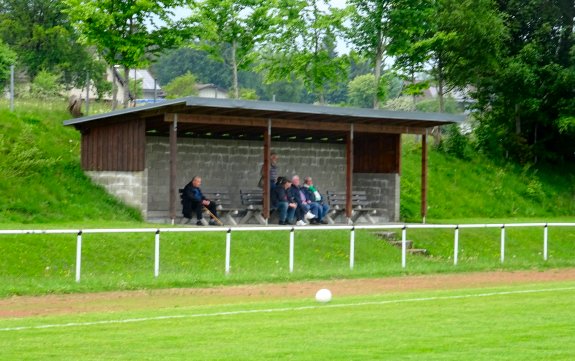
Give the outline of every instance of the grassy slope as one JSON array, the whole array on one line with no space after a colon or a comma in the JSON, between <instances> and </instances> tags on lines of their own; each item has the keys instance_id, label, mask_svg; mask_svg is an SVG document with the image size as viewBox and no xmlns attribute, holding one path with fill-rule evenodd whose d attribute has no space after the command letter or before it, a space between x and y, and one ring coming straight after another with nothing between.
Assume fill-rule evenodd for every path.
<instances>
[{"instance_id":1,"label":"grassy slope","mask_svg":"<svg viewBox=\"0 0 575 361\"><path fill-rule=\"evenodd\" d=\"M79 164L79 134L75 129L62 126L62 121L69 117L62 106L47 105L43 106L28 105L15 113L11 113L0 104L0 195L0 223L64 223L100 220L131 221L140 220L138 212L125 206L106 194L103 188L94 185L83 173Z\"/></svg>"},{"instance_id":2,"label":"grassy slope","mask_svg":"<svg viewBox=\"0 0 575 361\"><path fill-rule=\"evenodd\" d=\"M429 152L428 203L428 222L443 220L478 218L503 218L512 219L535 218L544 220L549 217L567 217L575 215L575 164L563 165L559 168L543 167L539 168L523 167L513 164L498 164L477 153L472 160L462 160L433 150ZM421 221L420 210L421 182L421 146L414 143L413 138L405 137L403 149L401 187L401 208L402 218L409 221Z\"/></svg>"},{"instance_id":3,"label":"grassy slope","mask_svg":"<svg viewBox=\"0 0 575 361\"><path fill-rule=\"evenodd\" d=\"M296 272L291 275L287 272L288 233L234 233L232 249L232 275L224 276L224 234L162 234L161 279L153 280L153 235L85 235L82 283L74 283L75 236L51 236L33 235L0 237L0 295L160 287L189 286L339 277L364 277L411 273L447 272L507 268L574 266L575 229L550 230L550 262L541 262L542 229L508 230L508 261L501 267L498 256L498 230L462 231L460 265L452 267L452 231L409 230L409 236L417 245L431 250L431 257L410 256L407 270L400 269L400 250L390 247L367 232L357 234L356 269L349 272L349 235L345 232L307 232L296 235ZM62 110L31 106L14 114L7 112L0 104L0 228L92 227L143 226L136 211L114 200L82 174L79 164L79 134L73 129L62 127L61 122L68 116ZM570 170L525 170L515 166L498 166L479 156L472 161L462 161L431 150L430 157L429 221L458 222L494 217L511 219L574 220L568 216L574 214L574 172ZM419 210L420 148L407 138L404 148L402 183L402 210L406 220L417 222Z\"/></svg>"}]
</instances>

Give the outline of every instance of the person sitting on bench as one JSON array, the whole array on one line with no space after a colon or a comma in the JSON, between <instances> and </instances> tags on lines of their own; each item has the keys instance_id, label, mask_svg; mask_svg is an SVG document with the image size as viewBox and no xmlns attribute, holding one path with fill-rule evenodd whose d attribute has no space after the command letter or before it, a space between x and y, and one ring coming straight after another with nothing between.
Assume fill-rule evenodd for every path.
<instances>
[{"instance_id":1,"label":"person sitting on bench","mask_svg":"<svg viewBox=\"0 0 575 361\"><path fill-rule=\"evenodd\" d=\"M217 212L217 206L215 202L205 198L200 188L202 180L202 178L198 176L194 176L192 179L184 188L182 196L182 200L183 208L182 213L185 218L192 219L194 214L197 219L196 225L200 226L203 225L202 221L202 215L204 207L210 211L215 217L218 217ZM216 221L210 218L209 225L217 225Z\"/></svg>"}]
</instances>

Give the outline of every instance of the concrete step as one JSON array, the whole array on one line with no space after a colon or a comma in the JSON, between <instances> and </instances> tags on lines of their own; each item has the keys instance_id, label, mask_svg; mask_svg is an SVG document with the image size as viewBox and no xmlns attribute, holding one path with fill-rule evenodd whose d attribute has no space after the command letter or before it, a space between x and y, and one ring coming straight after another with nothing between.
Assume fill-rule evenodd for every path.
<instances>
[{"instance_id":1,"label":"concrete step","mask_svg":"<svg viewBox=\"0 0 575 361\"><path fill-rule=\"evenodd\" d=\"M413 249L407 249L407 251L409 254L422 255L427 255L428 253L427 249L415 249L411 248Z\"/></svg>"},{"instance_id":2,"label":"concrete step","mask_svg":"<svg viewBox=\"0 0 575 361\"><path fill-rule=\"evenodd\" d=\"M397 234L394 232L386 231L382 231L384 232L375 232L374 234L379 237L389 241L393 241L397 239Z\"/></svg>"},{"instance_id":3,"label":"concrete step","mask_svg":"<svg viewBox=\"0 0 575 361\"><path fill-rule=\"evenodd\" d=\"M387 243L395 247L400 248L402 247L402 241L400 240L388 240ZM406 248L408 249L412 249L413 247L413 241L411 240L406 240Z\"/></svg>"}]
</instances>

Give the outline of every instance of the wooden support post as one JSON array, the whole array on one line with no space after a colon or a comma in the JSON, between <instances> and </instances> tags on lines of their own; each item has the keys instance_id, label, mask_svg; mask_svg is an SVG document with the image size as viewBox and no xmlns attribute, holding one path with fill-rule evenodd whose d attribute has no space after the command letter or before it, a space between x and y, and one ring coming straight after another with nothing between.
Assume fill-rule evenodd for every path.
<instances>
[{"instance_id":1,"label":"wooden support post","mask_svg":"<svg viewBox=\"0 0 575 361\"><path fill-rule=\"evenodd\" d=\"M352 205L353 176L353 164L354 152L353 148L354 136L354 126L351 122L350 130L347 136L346 153L346 216L349 222L351 221L353 212Z\"/></svg>"},{"instance_id":2,"label":"wooden support post","mask_svg":"<svg viewBox=\"0 0 575 361\"><path fill-rule=\"evenodd\" d=\"M176 214L176 203L178 194L177 191L176 179L177 173L177 126L178 118L177 114L166 114L166 117L171 117L171 121L172 123L170 127L169 137L170 145L170 153L169 196L169 211L172 224L176 223L175 222Z\"/></svg>"},{"instance_id":3,"label":"wooden support post","mask_svg":"<svg viewBox=\"0 0 575 361\"><path fill-rule=\"evenodd\" d=\"M270 166L271 132L271 119L268 119L268 125L266 130L264 133L264 147L263 178L263 216L267 224L270 214L270 200L271 202L270 193Z\"/></svg>"},{"instance_id":4,"label":"wooden support post","mask_svg":"<svg viewBox=\"0 0 575 361\"><path fill-rule=\"evenodd\" d=\"M422 222L426 224L427 206L427 193L428 185L427 187L428 169L427 142L427 136L425 133L422 137L422 158L421 181L421 210Z\"/></svg>"}]
</instances>

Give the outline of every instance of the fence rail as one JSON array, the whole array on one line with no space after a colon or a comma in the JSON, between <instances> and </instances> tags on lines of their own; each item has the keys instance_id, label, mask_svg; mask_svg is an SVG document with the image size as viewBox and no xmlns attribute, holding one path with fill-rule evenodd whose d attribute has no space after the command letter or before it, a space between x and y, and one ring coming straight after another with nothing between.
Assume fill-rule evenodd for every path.
<instances>
[{"instance_id":1,"label":"fence rail","mask_svg":"<svg viewBox=\"0 0 575 361\"><path fill-rule=\"evenodd\" d=\"M203 228L142 228L120 229L89 229L79 230L75 229L45 230L0 230L0 235L30 235L53 234L77 234L75 280L80 283L81 275L82 249L82 235L88 234L135 233L147 233L154 234L154 277L159 277L160 271L160 234L167 233L221 232L226 234L225 261L225 273L229 275L231 262L231 250L232 232L278 231L290 231L289 254L289 272L294 272L295 242L295 231L337 230L350 232L349 268L353 271L355 259L355 230L389 230L396 229L402 231L401 250L401 264L404 269L407 265L407 229L454 229L454 235L454 265L458 265L459 243L459 229L499 228L501 233L500 240L500 263L505 262L505 229L513 227L534 227L543 229L543 260L548 261L548 228L553 227L575 227L575 223L500 223L498 224L397 224L326 226L317 227L283 226L225 227Z\"/></svg>"}]
</instances>

